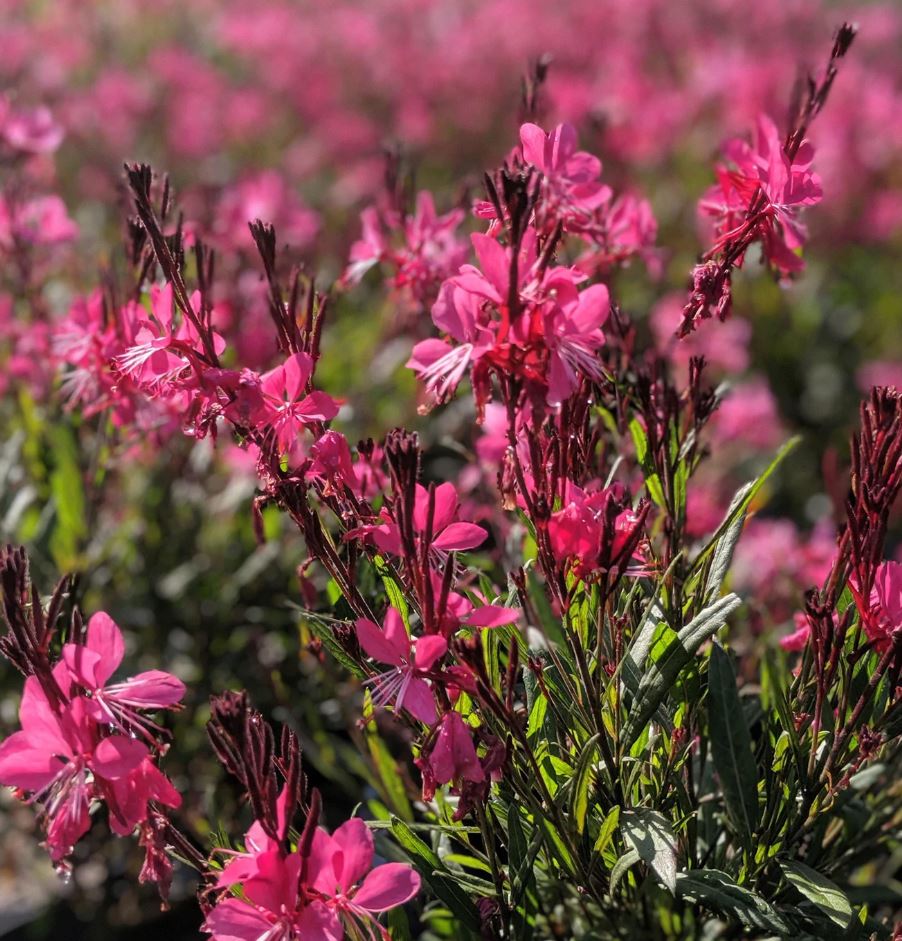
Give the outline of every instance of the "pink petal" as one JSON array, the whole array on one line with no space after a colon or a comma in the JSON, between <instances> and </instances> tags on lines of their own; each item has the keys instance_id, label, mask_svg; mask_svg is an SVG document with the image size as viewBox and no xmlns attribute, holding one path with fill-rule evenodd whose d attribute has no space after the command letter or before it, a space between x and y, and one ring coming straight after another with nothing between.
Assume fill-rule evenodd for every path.
<instances>
[{"instance_id":1,"label":"pink petal","mask_svg":"<svg viewBox=\"0 0 902 941\"><path fill-rule=\"evenodd\" d=\"M95 679L98 686L102 686L121 664L125 651L125 647L121 631L109 615L103 612L96 612L88 622L86 642L86 648L96 652L101 657L100 664L95 669Z\"/></svg>"},{"instance_id":2,"label":"pink petal","mask_svg":"<svg viewBox=\"0 0 902 941\"><path fill-rule=\"evenodd\" d=\"M138 708L156 709L170 707L180 702L186 691L184 683L171 674L157 670L143 672L110 689L115 698Z\"/></svg>"},{"instance_id":3,"label":"pink petal","mask_svg":"<svg viewBox=\"0 0 902 941\"><path fill-rule=\"evenodd\" d=\"M475 524L462 522L452 524L445 528L433 542L432 547L439 550L446 551L466 550L475 548L484 542L488 534L483 528Z\"/></svg>"},{"instance_id":4,"label":"pink petal","mask_svg":"<svg viewBox=\"0 0 902 941\"><path fill-rule=\"evenodd\" d=\"M208 914L202 929L212 935L212 941L258 941L272 927L274 919L269 918L245 902L235 897L230 897L217 904Z\"/></svg>"},{"instance_id":5,"label":"pink petal","mask_svg":"<svg viewBox=\"0 0 902 941\"><path fill-rule=\"evenodd\" d=\"M140 765L148 753L147 746L142 742L119 735L113 735L102 740L94 750L91 766L96 773L105 778L115 780L128 774Z\"/></svg>"},{"instance_id":6,"label":"pink petal","mask_svg":"<svg viewBox=\"0 0 902 941\"><path fill-rule=\"evenodd\" d=\"M62 650L62 659L70 672L73 681L88 690L95 690L103 687L103 682L97 680L97 672L104 672L101 655L82 644L66 643Z\"/></svg>"},{"instance_id":7,"label":"pink petal","mask_svg":"<svg viewBox=\"0 0 902 941\"><path fill-rule=\"evenodd\" d=\"M481 233L472 233L471 239L484 275L494 288L497 294L489 299L500 301L506 297L509 289L510 275L510 264L505 250L495 238Z\"/></svg>"},{"instance_id":8,"label":"pink petal","mask_svg":"<svg viewBox=\"0 0 902 941\"><path fill-rule=\"evenodd\" d=\"M258 870L256 857L249 854L241 854L230 860L219 875L216 882L217 888L223 888L242 883L255 876Z\"/></svg>"},{"instance_id":9,"label":"pink petal","mask_svg":"<svg viewBox=\"0 0 902 941\"><path fill-rule=\"evenodd\" d=\"M556 407L572 395L578 384L578 377L576 372L570 364L557 352L552 352L547 379L548 383L548 389L546 400L549 406Z\"/></svg>"},{"instance_id":10,"label":"pink petal","mask_svg":"<svg viewBox=\"0 0 902 941\"><path fill-rule=\"evenodd\" d=\"M520 138L523 155L525 161L543 171L546 171L545 160L545 150L546 134L540 127L531 123L526 123L520 126Z\"/></svg>"},{"instance_id":11,"label":"pink petal","mask_svg":"<svg viewBox=\"0 0 902 941\"><path fill-rule=\"evenodd\" d=\"M420 891L420 877L411 867L401 863L387 863L376 868L367 875L353 899L354 904L370 912L379 913L407 902Z\"/></svg>"},{"instance_id":12,"label":"pink petal","mask_svg":"<svg viewBox=\"0 0 902 941\"><path fill-rule=\"evenodd\" d=\"M301 857L295 852L284 858L278 850L258 855L258 875L244 883L245 894L250 901L269 911L278 913L284 908L290 911L297 905L298 895L298 881L301 865Z\"/></svg>"},{"instance_id":13,"label":"pink petal","mask_svg":"<svg viewBox=\"0 0 902 941\"><path fill-rule=\"evenodd\" d=\"M307 860L308 881L313 889L327 895L334 895L337 890L340 876L335 867L342 865L339 850L332 837L322 828L318 828L314 834Z\"/></svg>"},{"instance_id":14,"label":"pink petal","mask_svg":"<svg viewBox=\"0 0 902 941\"><path fill-rule=\"evenodd\" d=\"M295 923L296 937L301 938L305 941L343 941L345 934L339 916L320 901L315 901L304 909Z\"/></svg>"},{"instance_id":15,"label":"pink petal","mask_svg":"<svg viewBox=\"0 0 902 941\"><path fill-rule=\"evenodd\" d=\"M441 635L426 635L421 637L416 641L415 656L415 666L421 670L430 670L436 661L447 652L447 640Z\"/></svg>"},{"instance_id":16,"label":"pink petal","mask_svg":"<svg viewBox=\"0 0 902 941\"><path fill-rule=\"evenodd\" d=\"M452 483L446 482L437 487L435 493L435 506L433 526L433 533L439 533L452 523L457 514L458 506L458 497L456 489Z\"/></svg>"},{"instance_id":17,"label":"pink petal","mask_svg":"<svg viewBox=\"0 0 902 941\"><path fill-rule=\"evenodd\" d=\"M431 338L419 342L415 345L405 366L419 373L423 371L454 349L451 345L445 341L435 338Z\"/></svg>"},{"instance_id":18,"label":"pink petal","mask_svg":"<svg viewBox=\"0 0 902 941\"><path fill-rule=\"evenodd\" d=\"M599 284L591 286L580 294L578 307L571 317L571 321L580 333L586 334L602 327L609 317L610 311L610 302L609 291L605 285Z\"/></svg>"},{"instance_id":19,"label":"pink petal","mask_svg":"<svg viewBox=\"0 0 902 941\"><path fill-rule=\"evenodd\" d=\"M151 287L151 309L154 317L162 326L168 330L172 325L173 313L173 289L171 284L167 283L161 286L155 285Z\"/></svg>"},{"instance_id":20,"label":"pink petal","mask_svg":"<svg viewBox=\"0 0 902 941\"><path fill-rule=\"evenodd\" d=\"M0 784L29 791L40 791L49 784L65 766L65 762L39 747L33 747L26 732L19 731L0 743Z\"/></svg>"},{"instance_id":21,"label":"pink petal","mask_svg":"<svg viewBox=\"0 0 902 941\"><path fill-rule=\"evenodd\" d=\"M547 161L550 169L556 170L561 168L571 156L575 153L578 140L577 133L573 126L565 123L557 126L552 134L548 143L550 147L546 146Z\"/></svg>"},{"instance_id":22,"label":"pink petal","mask_svg":"<svg viewBox=\"0 0 902 941\"><path fill-rule=\"evenodd\" d=\"M436 712L435 699L431 689L426 681L417 677L411 677L402 693L398 696L397 708L403 708L412 716L419 721L430 726L434 725L437 717Z\"/></svg>"},{"instance_id":23,"label":"pink petal","mask_svg":"<svg viewBox=\"0 0 902 941\"><path fill-rule=\"evenodd\" d=\"M374 852L374 843L372 833L361 818L351 818L335 830L332 836L333 842L341 852L341 868L337 873L341 889L346 892L356 885L371 868Z\"/></svg>"},{"instance_id":24,"label":"pink petal","mask_svg":"<svg viewBox=\"0 0 902 941\"><path fill-rule=\"evenodd\" d=\"M520 609L511 608L493 605L484 605L473 612L464 622L466 626L488 628L498 627L514 623L518 620L521 614Z\"/></svg>"},{"instance_id":25,"label":"pink petal","mask_svg":"<svg viewBox=\"0 0 902 941\"><path fill-rule=\"evenodd\" d=\"M384 619L383 628L385 636L396 652L399 657L406 659L410 651L410 639L400 613L394 606L388 608Z\"/></svg>"},{"instance_id":26,"label":"pink petal","mask_svg":"<svg viewBox=\"0 0 902 941\"><path fill-rule=\"evenodd\" d=\"M442 784L448 783L462 777L474 782L484 781L485 775L477 755L470 732L459 713L450 711L444 718L429 760L431 769L437 783Z\"/></svg>"},{"instance_id":27,"label":"pink petal","mask_svg":"<svg viewBox=\"0 0 902 941\"><path fill-rule=\"evenodd\" d=\"M29 744L34 748L43 749L52 754L72 756L72 749L62 727L60 718L50 705L38 679L32 675L26 679L19 711L19 716L23 731L28 737Z\"/></svg>"},{"instance_id":28,"label":"pink petal","mask_svg":"<svg viewBox=\"0 0 902 941\"><path fill-rule=\"evenodd\" d=\"M330 421L339 413L340 405L336 400L323 391L314 391L297 403L295 410L295 414L306 420Z\"/></svg>"},{"instance_id":29,"label":"pink petal","mask_svg":"<svg viewBox=\"0 0 902 941\"><path fill-rule=\"evenodd\" d=\"M373 622L364 618L355 620L355 628L358 641L367 655L379 662L398 666L402 665L402 655L386 637L384 632Z\"/></svg>"},{"instance_id":30,"label":"pink petal","mask_svg":"<svg viewBox=\"0 0 902 941\"><path fill-rule=\"evenodd\" d=\"M284 390L289 401L296 401L301 395L312 370L312 361L309 355L305 353L296 353L287 359L284 364Z\"/></svg>"}]
</instances>

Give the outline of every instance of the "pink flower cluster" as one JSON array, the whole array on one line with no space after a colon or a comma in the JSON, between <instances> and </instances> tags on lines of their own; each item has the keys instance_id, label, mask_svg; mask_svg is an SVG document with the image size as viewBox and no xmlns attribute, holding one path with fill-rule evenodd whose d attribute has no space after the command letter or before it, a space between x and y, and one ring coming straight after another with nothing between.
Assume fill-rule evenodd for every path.
<instances>
[{"instance_id":1,"label":"pink flower cluster","mask_svg":"<svg viewBox=\"0 0 902 941\"><path fill-rule=\"evenodd\" d=\"M489 234L474 234L471 238L478 265L467 264L443 283L432 311L432 320L448 339L429 339L416 344L408 364L424 382L431 404L449 399L468 372L480 414L490 399L492 374L515 377L528 385L553 408L575 392L583 378L598 382L603 375L597 352L604 342L603 327L609 315L610 301L607 287L601 283L579 290L588 276L577 267L551 264L555 226L581 234L589 231L598 212L608 204L609 190L595 181L601 165L590 155L575 151L575 131L563 125L547 136L530 124L521 129L524 153L541 162L542 179L546 182L515 245L503 245L499 238L510 219L501 203L477 203L477 214L493 219ZM542 133L541 152L535 136Z\"/></svg>"},{"instance_id":2,"label":"pink flower cluster","mask_svg":"<svg viewBox=\"0 0 902 941\"><path fill-rule=\"evenodd\" d=\"M377 915L411 900L419 891L420 878L407 864L388 863L372 868L374 852L373 834L361 818L349 819L331 834L317 827L305 846L287 851L284 847L290 822L285 791L279 798L280 816L278 838L270 837L257 821L245 835L245 851L234 855L218 876L217 889L241 889L241 895L226 894L208 913L203 929L217 941L257 941L261 939L302 938L312 941L342 941L346 936L344 920L364 924L368 937L390 938L386 930L375 921Z\"/></svg>"},{"instance_id":3,"label":"pink flower cluster","mask_svg":"<svg viewBox=\"0 0 902 941\"><path fill-rule=\"evenodd\" d=\"M113 832L125 836L138 829L149 854L141 878L162 881L161 890L165 893L172 868L156 838L161 807L178 808L182 798L156 764L167 748L164 730L147 714L178 707L186 691L181 681L166 672L151 670L120 682L109 682L125 656L121 629L102 611L91 618L83 641L66 643L57 662L26 678L19 714L22 728L0 743L0 784L16 788L40 809L51 859L62 866L88 828L93 804L105 804Z\"/></svg>"},{"instance_id":4,"label":"pink flower cluster","mask_svg":"<svg viewBox=\"0 0 902 941\"><path fill-rule=\"evenodd\" d=\"M699 213L713 221L715 241L710 251L714 255L734 241L748 226L755 230L755 240L760 241L767 262L782 275L798 272L804 267L799 255L807 233L798 217L800 209L820 203L822 196L820 177L810 169L815 151L809 142L803 142L791 159L772 119L763 114L758 117L753 145L741 139L733 139L724 146L724 154L729 164L717 166L718 182L699 201Z\"/></svg>"}]
</instances>

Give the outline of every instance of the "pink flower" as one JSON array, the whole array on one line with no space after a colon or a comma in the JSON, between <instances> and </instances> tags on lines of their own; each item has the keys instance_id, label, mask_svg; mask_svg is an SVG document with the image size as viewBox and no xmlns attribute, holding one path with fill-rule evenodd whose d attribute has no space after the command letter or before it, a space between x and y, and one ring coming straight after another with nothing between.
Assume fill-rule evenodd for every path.
<instances>
[{"instance_id":1,"label":"pink flower","mask_svg":"<svg viewBox=\"0 0 902 941\"><path fill-rule=\"evenodd\" d=\"M392 284L395 289L408 291L413 300L421 304L433 301L442 281L456 272L466 258L466 245L455 233L464 217L463 210L457 209L443 215L437 214L431 192L422 191L417 194L415 214L401 218L396 210L381 212L371 206L361 214L363 237L352 245L349 264L343 277L345 284L356 284L372 266L381 263L394 268Z\"/></svg>"},{"instance_id":2,"label":"pink flower","mask_svg":"<svg viewBox=\"0 0 902 941\"><path fill-rule=\"evenodd\" d=\"M373 869L374 844L371 831L361 819L353 818L340 825L331 836L322 827L316 830L308 859L307 877L312 891L318 893L335 917L336 913L347 913L365 921L372 921L374 915L404 904L416 895L420 887L420 877L410 866L400 863L386 863Z\"/></svg>"},{"instance_id":3,"label":"pink flower","mask_svg":"<svg viewBox=\"0 0 902 941\"><path fill-rule=\"evenodd\" d=\"M50 153L58 148L63 139L64 133L62 126L55 121L49 109L44 106L27 110L11 110L5 120L0 122L0 132L10 146L25 153Z\"/></svg>"},{"instance_id":4,"label":"pink flower","mask_svg":"<svg viewBox=\"0 0 902 941\"><path fill-rule=\"evenodd\" d=\"M96 724L90 715L90 702L80 696L54 709L36 677L26 678L19 714L22 730L14 733L0 745L0 783L32 793L32 800L41 803L47 818L47 844L53 861L59 861L71 853L75 843L90 827L89 807L98 787L108 786L134 772L148 756L147 745L118 733L99 739Z\"/></svg>"},{"instance_id":5,"label":"pink flower","mask_svg":"<svg viewBox=\"0 0 902 941\"><path fill-rule=\"evenodd\" d=\"M566 504L562 509L552 514L547 527L552 549L559 562L571 561L578 573L586 573L626 564L637 572L635 564L644 565L646 546L643 540L636 538L639 518L629 504L625 489L618 484L591 493L568 482ZM630 559L624 559L623 554L629 545L633 546Z\"/></svg>"},{"instance_id":6,"label":"pink flower","mask_svg":"<svg viewBox=\"0 0 902 941\"><path fill-rule=\"evenodd\" d=\"M476 752L471 733L461 715L455 711L450 711L443 717L433 746L428 757L428 769L431 779L437 784L464 781L480 783L485 781L485 774Z\"/></svg>"},{"instance_id":7,"label":"pink flower","mask_svg":"<svg viewBox=\"0 0 902 941\"><path fill-rule=\"evenodd\" d=\"M344 435L330 430L318 438L310 448L311 463L306 473L308 477L318 479L324 482L324 493L331 493L341 484L359 497L367 499L380 493L386 481L386 476L378 465L382 450L373 449L379 453L364 454L358 453L356 461L352 459L351 449Z\"/></svg>"},{"instance_id":8,"label":"pink flower","mask_svg":"<svg viewBox=\"0 0 902 941\"><path fill-rule=\"evenodd\" d=\"M442 635L427 635L417 638L410 638L399 612L393 607L388 608L381 628L367 618L360 618L355 623L357 638L364 651L376 661L395 667L367 681L373 688L373 703L379 708L393 702L396 710L405 709L415 718L429 725L436 721L435 703L432 691L423 675L431 671L435 664L447 651L447 642Z\"/></svg>"},{"instance_id":9,"label":"pink flower","mask_svg":"<svg viewBox=\"0 0 902 941\"><path fill-rule=\"evenodd\" d=\"M755 376L733 387L714 413L710 425L712 433L718 442L741 442L763 450L775 447L782 440L783 433L776 402L767 382L763 377Z\"/></svg>"},{"instance_id":10,"label":"pink flower","mask_svg":"<svg viewBox=\"0 0 902 941\"><path fill-rule=\"evenodd\" d=\"M308 938L312 941L342 941L344 933L337 916L320 899L308 900L304 884L299 880L304 861L297 852L285 855L276 850L262 853L257 857L255 874L242 883L243 897L228 896L214 906L207 916L202 929L217 941L287 941L296 938Z\"/></svg>"},{"instance_id":11,"label":"pink flower","mask_svg":"<svg viewBox=\"0 0 902 941\"><path fill-rule=\"evenodd\" d=\"M899 632L902 632L902 563L887 560L878 567L875 575L868 606L862 604L854 582L850 585L855 593L865 630L877 649L886 650L895 640Z\"/></svg>"},{"instance_id":12,"label":"pink flower","mask_svg":"<svg viewBox=\"0 0 902 941\"><path fill-rule=\"evenodd\" d=\"M329 421L338 414L339 405L332 397L321 391L305 391L313 370L312 358L307 353L296 353L289 357L283 364L264 374L261 383L263 403L256 417L258 426L264 426L268 434L272 434L281 453L287 453L295 443L300 432L309 424L316 421Z\"/></svg>"},{"instance_id":13,"label":"pink flower","mask_svg":"<svg viewBox=\"0 0 902 941\"><path fill-rule=\"evenodd\" d=\"M602 171L601 161L589 153L577 150L577 132L570 124L561 124L548 134L535 124L526 123L520 127L520 141L524 161L540 170L544 176L542 197L540 207L543 218L536 223L541 231L552 229L559 219L567 231L583 233L591 224L594 212L611 198L611 188L597 181Z\"/></svg>"},{"instance_id":14,"label":"pink flower","mask_svg":"<svg viewBox=\"0 0 902 941\"><path fill-rule=\"evenodd\" d=\"M575 296L552 306L545 314L545 342L549 350L548 389L546 399L549 405L557 406L575 392L583 375L596 382L602 381L603 373L596 351L605 343L602 328L610 313L609 290L601 284L592 286Z\"/></svg>"},{"instance_id":15,"label":"pink flower","mask_svg":"<svg viewBox=\"0 0 902 941\"><path fill-rule=\"evenodd\" d=\"M446 482L435 488L434 509L431 531L432 539L429 548L440 553L473 549L481 545L487 536L486 531L478 525L458 520L459 506L457 492L453 484ZM388 509L382 509L382 523L359 527L348 532L345 538L370 538L381 551L394 555L402 555L402 549L400 529ZM426 534L430 501L429 491L417 483L415 493L413 525L416 536L423 540Z\"/></svg>"},{"instance_id":16,"label":"pink flower","mask_svg":"<svg viewBox=\"0 0 902 941\"><path fill-rule=\"evenodd\" d=\"M134 320L134 340L123 353L115 357L114 363L117 370L151 392L169 391L171 386L192 371L200 368L199 357L204 348L201 338L191 321L186 316L176 325L173 287L169 284L152 286L150 293L152 320L140 317L141 308L132 302L122 314L125 321ZM199 292L194 292L190 299L192 309L199 318L201 314L201 297ZM219 355L225 350L225 340L214 331L213 336L214 351Z\"/></svg>"},{"instance_id":17,"label":"pink flower","mask_svg":"<svg viewBox=\"0 0 902 941\"><path fill-rule=\"evenodd\" d=\"M125 651L121 630L105 612L97 612L89 620L84 644L69 643L63 646L62 657L72 680L90 694L87 711L97 722L111 725L126 734L137 729L149 738L149 728L156 728L139 714L139 710L157 710L177 707L185 693L185 685L171 674L158 670L146 671L119 683L106 686L107 681L121 664Z\"/></svg>"},{"instance_id":18,"label":"pink flower","mask_svg":"<svg viewBox=\"0 0 902 941\"><path fill-rule=\"evenodd\" d=\"M214 230L231 248L254 247L248 223L258 219L274 225L281 242L286 242L296 249L308 246L315 236L319 225L318 215L304 204L282 175L273 170L268 170L241 180L226 190L218 206Z\"/></svg>"},{"instance_id":19,"label":"pink flower","mask_svg":"<svg viewBox=\"0 0 902 941\"><path fill-rule=\"evenodd\" d=\"M781 648L789 652L798 652L804 650L810 640L810 624L806 615L801 612L796 612L793 616L794 626L795 628L793 632L780 638L779 643Z\"/></svg>"},{"instance_id":20,"label":"pink flower","mask_svg":"<svg viewBox=\"0 0 902 941\"><path fill-rule=\"evenodd\" d=\"M741 139L730 140L723 151L734 168L717 167L719 183L708 191L699 202L699 212L715 220L716 241L713 251L717 251L739 235L747 225L752 225L761 241L768 261L781 273L788 274L799 270L804 266L796 251L804 244L807 232L798 219L799 209L818 203L822 197L820 178L810 170L815 151L807 141L803 143L792 161L786 155L783 142L774 123L767 115L761 114L758 119L753 147ZM754 213L752 220L746 218L752 209ZM763 199L763 206L758 204L759 194Z\"/></svg>"},{"instance_id":21,"label":"pink flower","mask_svg":"<svg viewBox=\"0 0 902 941\"><path fill-rule=\"evenodd\" d=\"M331 836L320 828L314 833L308 857L302 857L298 851L284 854L268 838L252 847L253 864L243 864L244 872L224 880L223 884L234 885L241 879L242 897L227 896L209 912L203 927L217 941L287 941L294 938L316 941L342 941L345 935L341 916L347 916L378 929L374 916L409 901L420 889L420 878L410 867L400 863L388 863L372 869L374 850L372 834L362 820L354 818L341 825ZM234 862L227 871L234 872Z\"/></svg>"},{"instance_id":22,"label":"pink flower","mask_svg":"<svg viewBox=\"0 0 902 941\"><path fill-rule=\"evenodd\" d=\"M30 245L52 246L71 240L78 235L78 226L69 216L65 205L59 197L54 195L36 197L23 203L13 202L0 194L0 249L11 251L20 242Z\"/></svg>"}]
</instances>

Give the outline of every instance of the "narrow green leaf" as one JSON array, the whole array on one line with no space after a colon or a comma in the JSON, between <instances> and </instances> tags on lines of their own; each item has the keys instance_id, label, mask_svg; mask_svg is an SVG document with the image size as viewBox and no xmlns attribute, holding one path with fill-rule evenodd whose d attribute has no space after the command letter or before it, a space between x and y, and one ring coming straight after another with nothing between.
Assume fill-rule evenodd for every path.
<instances>
[{"instance_id":1,"label":"narrow green leaf","mask_svg":"<svg viewBox=\"0 0 902 941\"><path fill-rule=\"evenodd\" d=\"M305 624L310 630L321 642L335 660L356 677L361 678L366 676L359 665L352 660L336 640L328 623L308 612L304 612Z\"/></svg>"},{"instance_id":2,"label":"narrow green leaf","mask_svg":"<svg viewBox=\"0 0 902 941\"><path fill-rule=\"evenodd\" d=\"M746 927L776 932L782 935L788 934L791 928L778 912L765 900L751 891L736 884L726 873L712 869L698 869L677 875L676 887L678 896L733 919Z\"/></svg>"},{"instance_id":3,"label":"narrow green leaf","mask_svg":"<svg viewBox=\"0 0 902 941\"><path fill-rule=\"evenodd\" d=\"M622 813L621 818L621 831L628 846L633 848L671 893L675 892L677 871L676 852L677 845L675 836L668 820L660 812L647 810L635 810Z\"/></svg>"},{"instance_id":4,"label":"narrow green leaf","mask_svg":"<svg viewBox=\"0 0 902 941\"><path fill-rule=\"evenodd\" d=\"M592 780L592 766L596 753L596 744L600 735L596 734L582 747L573 780L573 800L572 813L579 835L584 832L589 803L589 791Z\"/></svg>"},{"instance_id":5,"label":"narrow green leaf","mask_svg":"<svg viewBox=\"0 0 902 941\"><path fill-rule=\"evenodd\" d=\"M608 813L603 821L597 838L593 848L596 853L602 855L609 844L618 825L620 816L620 806L614 806Z\"/></svg>"},{"instance_id":6,"label":"narrow green leaf","mask_svg":"<svg viewBox=\"0 0 902 941\"><path fill-rule=\"evenodd\" d=\"M393 817L391 824L392 832L400 846L407 852L427 887L444 903L463 926L475 932L481 931L481 918L472 900L458 884L455 876L446 869L437 854L402 821Z\"/></svg>"},{"instance_id":7,"label":"narrow green leaf","mask_svg":"<svg viewBox=\"0 0 902 941\"><path fill-rule=\"evenodd\" d=\"M671 690L680 672L691 660L704 642L723 626L727 617L741 605L741 599L732 593L719 599L701 612L672 639L666 650L654 663L650 663L642 678L633 703L628 721L624 725L622 736L623 743L629 747L643 729L659 705Z\"/></svg>"},{"instance_id":8,"label":"narrow green leaf","mask_svg":"<svg viewBox=\"0 0 902 941\"><path fill-rule=\"evenodd\" d=\"M728 508L725 519L719 530L725 526L723 532L714 545L712 561L709 569L703 597L709 603L717 597L730 566L736 544L742 532L746 516L745 501L753 487L753 483L747 483L736 492Z\"/></svg>"},{"instance_id":9,"label":"narrow green leaf","mask_svg":"<svg viewBox=\"0 0 902 941\"><path fill-rule=\"evenodd\" d=\"M751 848L752 836L757 828L759 816L757 789L757 768L753 754L751 738L737 688L735 675L729 655L716 643L712 648L708 668L708 706L712 756L724 795L727 811L737 830L743 835L747 847Z\"/></svg>"},{"instance_id":10,"label":"narrow green leaf","mask_svg":"<svg viewBox=\"0 0 902 941\"><path fill-rule=\"evenodd\" d=\"M618 858L611 872L610 881L610 893L613 894L618 884L632 866L639 862L641 857L636 849L630 848Z\"/></svg>"},{"instance_id":11,"label":"narrow green leaf","mask_svg":"<svg viewBox=\"0 0 902 941\"><path fill-rule=\"evenodd\" d=\"M831 881L807 865L796 861L787 861L780 864L787 881L821 910L829 919L842 928L849 927L852 916L851 904L843 891Z\"/></svg>"}]
</instances>

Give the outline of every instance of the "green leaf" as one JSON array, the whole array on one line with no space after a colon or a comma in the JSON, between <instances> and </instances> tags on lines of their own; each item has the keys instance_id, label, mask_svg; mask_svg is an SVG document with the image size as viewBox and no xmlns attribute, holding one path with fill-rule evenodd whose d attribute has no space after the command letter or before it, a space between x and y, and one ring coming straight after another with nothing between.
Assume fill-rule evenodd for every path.
<instances>
[{"instance_id":1,"label":"green leaf","mask_svg":"<svg viewBox=\"0 0 902 941\"><path fill-rule=\"evenodd\" d=\"M666 509L666 501L660 479L654 467L649 453L647 436L645 430L637 418L633 418L629 425L629 430L633 439L639 464L642 468L645 481L645 485L650 497L661 509Z\"/></svg>"},{"instance_id":2,"label":"green leaf","mask_svg":"<svg viewBox=\"0 0 902 941\"><path fill-rule=\"evenodd\" d=\"M381 577L390 605L399 612L406 629L410 634L409 611L404 594L393 574L391 566L380 556L376 556L374 561L377 574Z\"/></svg>"},{"instance_id":3,"label":"green leaf","mask_svg":"<svg viewBox=\"0 0 902 941\"><path fill-rule=\"evenodd\" d=\"M666 615L658 599L654 598L649 604L646 614L632 639L626 654L621 664L621 673L623 682L627 690L634 696L639 687L644 670L645 662L649 654L658 625L666 620Z\"/></svg>"},{"instance_id":4,"label":"green leaf","mask_svg":"<svg viewBox=\"0 0 902 941\"><path fill-rule=\"evenodd\" d=\"M741 605L741 599L732 593L719 599L701 612L672 639L664 653L654 662L650 663L642 678L631 708L629 719L623 727L622 738L624 744L629 747L644 728L658 706L670 692L681 670L690 662L704 642L723 626L727 617Z\"/></svg>"},{"instance_id":5,"label":"green leaf","mask_svg":"<svg viewBox=\"0 0 902 941\"><path fill-rule=\"evenodd\" d=\"M716 643L712 648L708 668L709 721L713 762L723 791L728 814L739 832L745 837L747 847L751 848L751 838L758 825L757 768L753 754L751 738L737 688L735 675L729 655Z\"/></svg>"},{"instance_id":6,"label":"green leaf","mask_svg":"<svg viewBox=\"0 0 902 941\"><path fill-rule=\"evenodd\" d=\"M365 674L358 664L350 657L336 640L328 623L310 612L303 612L305 623L310 630L321 642L335 660L356 677L363 678Z\"/></svg>"},{"instance_id":7,"label":"green leaf","mask_svg":"<svg viewBox=\"0 0 902 941\"><path fill-rule=\"evenodd\" d=\"M532 704L529 715L526 732L527 738L531 739L542 729L545 719L547 713L548 703L547 697L541 691L536 696Z\"/></svg>"},{"instance_id":8,"label":"green leaf","mask_svg":"<svg viewBox=\"0 0 902 941\"><path fill-rule=\"evenodd\" d=\"M603 821L593 849L599 855L603 854L609 844L618 825L620 816L620 806L614 806L608 813Z\"/></svg>"},{"instance_id":9,"label":"green leaf","mask_svg":"<svg viewBox=\"0 0 902 941\"><path fill-rule=\"evenodd\" d=\"M630 848L618 858L611 872L609 890L612 895L620 881L631 867L640 861L640 854L634 849Z\"/></svg>"},{"instance_id":10,"label":"green leaf","mask_svg":"<svg viewBox=\"0 0 902 941\"><path fill-rule=\"evenodd\" d=\"M723 533L717 540L713 549L713 555L704 591L704 597L707 602L713 601L719 593L732 561L734 549L742 532L746 516L746 499L754 485L748 482L734 495L726 514L725 520L718 529L723 528Z\"/></svg>"},{"instance_id":11,"label":"green leaf","mask_svg":"<svg viewBox=\"0 0 902 941\"><path fill-rule=\"evenodd\" d=\"M812 868L800 862L794 861L787 861L780 864L787 881L821 910L829 919L842 928L847 928L851 922L852 914L851 904L843 891L832 882Z\"/></svg>"},{"instance_id":12,"label":"green leaf","mask_svg":"<svg viewBox=\"0 0 902 941\"><path fill-rule=\"evenodd\" d=\"M543 842L542 831L534 826L532 838L528 844L518 806L508 804L508 848L511 889L510 904L513 910L514 936L519 941L530 941L534 933L535 913L538 907L538 901L534 863Z\"/></svg>"},{"instance_id":13,"label":"green leaf","mask_svg":"<svg viewBox=\"0 0 902 941\"><path fill-rule=\"evenodd\" d=\"M677 872L676 850L677 846L676 838L668 820L660 812L647 810L633 810L621 814L621 831L626 842L652 870L661 882L673 893L675 892Z\"/></svg>"},{"instance_id":14,"label":"green leaf","mask_svg":"<svg viewBox=\"0 0 902 941\"><path fill-rule=\"evenodd\" d=\"M54 468L50 475L50 486L55 512L55 525L50 538L50 549L57 567L62 571L73 571L79 568L79 554L83 540L87 532L85 494L75 438L71 430L65 425L52 425L49 432Z\"/></svg>"},{"instance_id":15,"label":"green leaf","mask_svg":"<svg viewBox=\"0 0 902 941\"><path fill-rule=\"evenodd\" d=\"M393 812L406 820L413 820L413 812L406 794L403 777L398 772L397 764L386 745L383 741L374 723L368 723L366 736L368 745L384 795Z\"/></svg>"},{"instance_id":16,"label":"green leaf","mask_svg":"<svg viewBox=\"0 0 902 941\"><path fill-rule=\"evenodd\" d=\"M399 906L388 911L387 916L387 925L392 941L412 941L412 935L406 913L403 907Z\"/></svg>"},{"instance_id":17,"label":"green leaf","mask_svg":"<svg viewBox=\"0 0 902 941\"><path fill-rule=\"evenodd\" d=\"M402 821L394 817L391 822L392 832L400 846L407 852L426 885L449 909L462 925L472 931L479 932L481 928L481 918L472 900L458 884L454 876L444 866L437 854Z\"/></svg>"},{"instance_id":18,"label":"green leaf","mask_svg":"<svg viewBox=\"0 0 902 941\"><path fill-rule=\"evenodd\" d=\"M677 875L676 888L679 897L704 906L712 911L729 917L747 927L776 932L783 935L788 934L791 928L778 912L765 900L751 891L736 884L726 873L713 869L698 869Z\"/></svg>"},{"instance_id":19,"label":"green leaf","mask_svg":"<svg viewBox=\"0 0 902 941\"><path fill-rule=\"evenodd\" d=\"M596 754L596 744L599 738L598 733L582 747L574 776L572 813L579 835L584 832L589 803L589 791L592 780L592 764Z\"/></svg>"}]
</instances>

